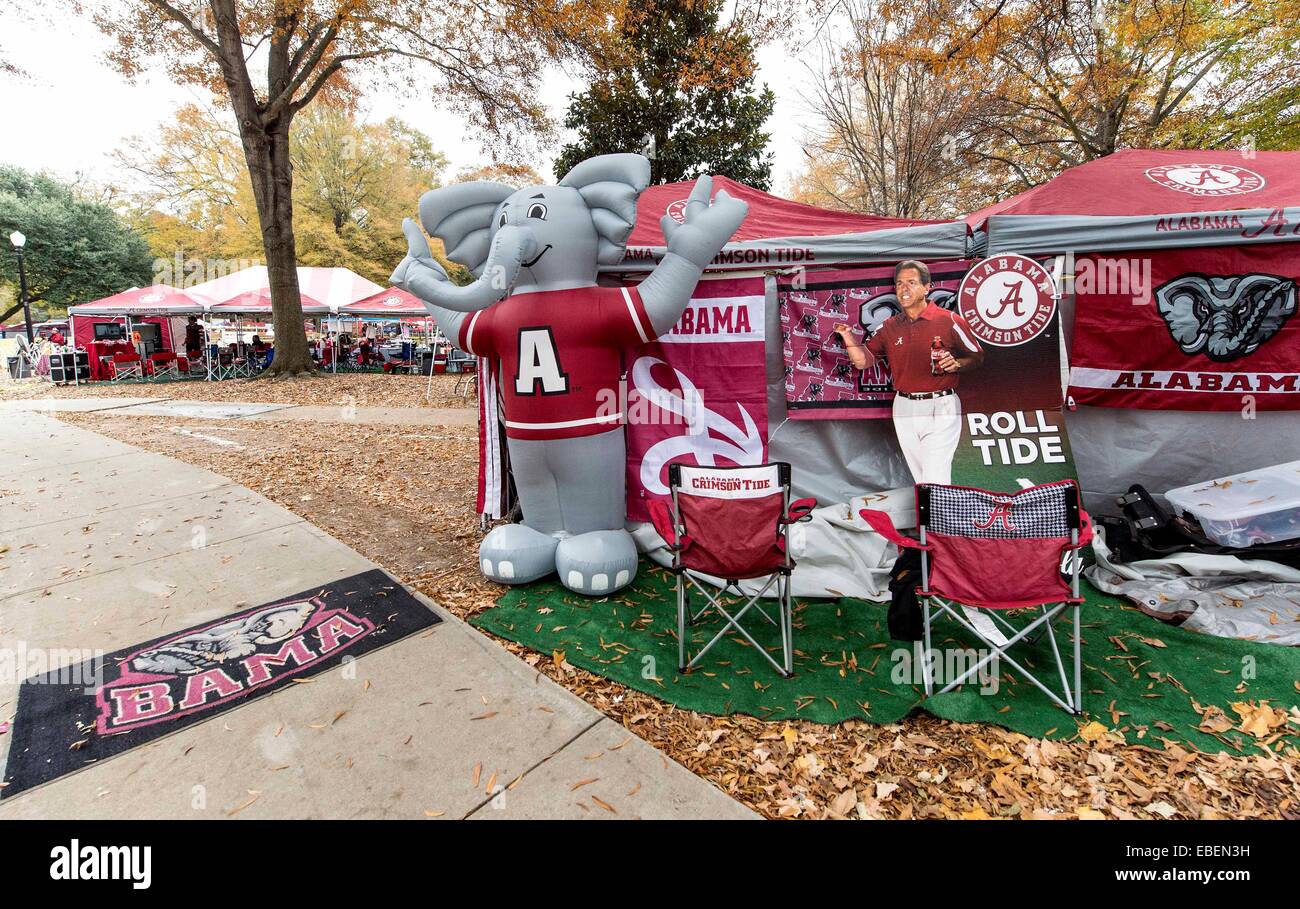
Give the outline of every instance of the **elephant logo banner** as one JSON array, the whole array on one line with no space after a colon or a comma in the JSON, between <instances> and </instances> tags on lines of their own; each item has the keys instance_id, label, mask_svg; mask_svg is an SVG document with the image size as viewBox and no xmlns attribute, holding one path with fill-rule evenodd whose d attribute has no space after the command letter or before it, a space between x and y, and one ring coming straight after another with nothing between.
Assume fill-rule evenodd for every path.
<instances>
[{"instance_id":1,"label":"elephant logo banner","mask_svg":"<svg viewBox=\"0 0 1300 909\"><path fill-rule=\"evenodd\" d=\"M764 329L764 291L762 278L702 280L678 324L659 340L643 346L629 355L627 380L628 518L634 521L648 521L647 499L667 495L667 465L675 462L703 466L750 466L765 463L767 452L767 422Z\"/></svg>"},{"instance_id":2,"label":"elephant logo banner","mask_svg":"<svg viewBox=\"0 0 1300 909\"><path fill-rule=\"evenodd\" d=\"M1286 243L1254 246L1159 251L1151 254L1151 304L1135 306L1130 294L1091 291L1077 293L1070 392L1079 404L1156 409L1223 411L1300 409L1300 320L1294 318L1300 305L1300 269Z\"/></svg>"},{"instance_id":3,"label":"elephant logo banner","mask_svg":"<svg viewBox=\"0 0 1300 909\"><path fill-rule=\"evenodd\" d=\"M1217 362L1229 362L1250 355L1277 333L1296 312L1296 280L1273 275L1257 274L1223 276L1187 274L1169 281L1157 288L1155 294L1158 310L1169 329L1171 336L1185 355L1202 354Z\"/></svg>"}]
</instances>

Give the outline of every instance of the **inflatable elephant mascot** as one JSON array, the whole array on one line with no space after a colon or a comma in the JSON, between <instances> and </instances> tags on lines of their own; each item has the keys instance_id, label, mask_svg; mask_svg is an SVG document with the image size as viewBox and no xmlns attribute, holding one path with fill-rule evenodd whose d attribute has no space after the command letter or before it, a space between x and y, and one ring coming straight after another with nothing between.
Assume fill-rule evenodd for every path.
<instances>
[{"instance_id":1,"label":"inflatable elephant mascot","mask_svg":"<svg viewBox=\"0 0 1300 909\"><path fill-rule=\"evenodd\" d=\"M604 596L629 584L636 575L638 552L625 526L626 451L619 392L623 351L655 339L676 324L705 268L739 227L747 212L747 204L720 191L710 205L711 177L700 177L690 195L681 224L666 215L661 221L668 251L656 269L636 288L598 287L597 266L619 264L635 221L637 198L650 182L650 161L636 154L592 157L578 164L555 186L533 186L517 190L492 182L472 182L431 190L420 199L419 212L425 231L445 242L448 258L469 268L477 279L467 286L455 286L431 255L420 229L409 219L403 224L410 250L390 280L423 300L444 333L461 349L498 362L508 451L522 511L522 523L494 527L481 544L480 563L484 576L505 584L527 583L555 571L566 588L585 595Z\"/></svg>"}]
</instances>

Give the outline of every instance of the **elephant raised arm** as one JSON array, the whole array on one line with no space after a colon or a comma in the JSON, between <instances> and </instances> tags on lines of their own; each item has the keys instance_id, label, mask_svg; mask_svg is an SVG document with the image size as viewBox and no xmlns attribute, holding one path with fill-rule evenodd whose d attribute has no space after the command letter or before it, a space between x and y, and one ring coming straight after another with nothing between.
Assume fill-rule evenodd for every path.
<instances>
[{"instance_id":1,"label":"elephant raised arm","mask_svg":"<svg viewBox=\"0 0 1300 909\"><path fill-rule=\"evenodd\" d=\"M704 176L697 179L686 204L683 222L679 224L667 213L660 221L667 245L667 253L651 274L638 286L656 335L666 334L679 319L706 267L734 234L746 216L748 205L720 190L711 205L712 177Z\"/></svg>"}]
</instances>

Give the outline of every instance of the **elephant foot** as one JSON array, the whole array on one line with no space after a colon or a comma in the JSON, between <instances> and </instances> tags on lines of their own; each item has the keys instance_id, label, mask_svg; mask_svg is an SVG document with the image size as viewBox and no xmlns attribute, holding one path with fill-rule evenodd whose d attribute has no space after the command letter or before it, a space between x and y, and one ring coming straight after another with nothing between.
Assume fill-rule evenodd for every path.
<instances>
[{"instance_id":1,"label":"elephant foot","mask_svg":"<svg viewBox=\"0 0 1300 909\"><path fill-rule=\"evenodd\" d=\"M631 535L625 530L607 530L584 533L560 541L555 553L555 568L563 585L574 592L592 596L604 596L627 586L636 577L638 553Z\"/></svg>"},{"instance_id":2,"label":"elephant foot","mask_svg":"<svg viewBox=\"0 0 1300 909\"><path fill-rule=\"evenodd\" d=\"M546 576L556 569L557 539L523 524L505 524L495 528L487 534L480 546L480 566L483 576L502 584L524 584Z\"/></svg>"}]
</instances>

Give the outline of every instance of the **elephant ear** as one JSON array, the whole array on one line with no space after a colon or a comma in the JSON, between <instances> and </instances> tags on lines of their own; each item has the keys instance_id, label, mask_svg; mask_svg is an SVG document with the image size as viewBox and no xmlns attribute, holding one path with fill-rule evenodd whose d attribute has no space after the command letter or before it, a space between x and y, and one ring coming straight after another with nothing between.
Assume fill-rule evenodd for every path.
<instances>
[{"instance_id":1,"label":"elephant ear","mask_svg":"<svg viewBox=\"0 0 1300 909\"><path fill-rule=\"evenodd\" d=\"M651 169L649 159L637 154L612 154L593 157L578 163L559 181L559 185L576 189L586 202L599 238L598 263L602 265L616 265L622 260L628 238L635 224L637 197L649 185Z\"/></svg>"},{"instance_id":2,"label":"elephant ear","mask_svg":"<svg viewBox=\"0 0 1300 909\"><path fill-rule=\"evenodd\" d=\"M466 267L477 276L481 271L490 249L493 218L499 205L515 191L511 187L485 180L451 185L426 192L420 199L419 212L422 225L427 233L441 240L445 246L447 258Z\"/></svg>"}]
</instances>

